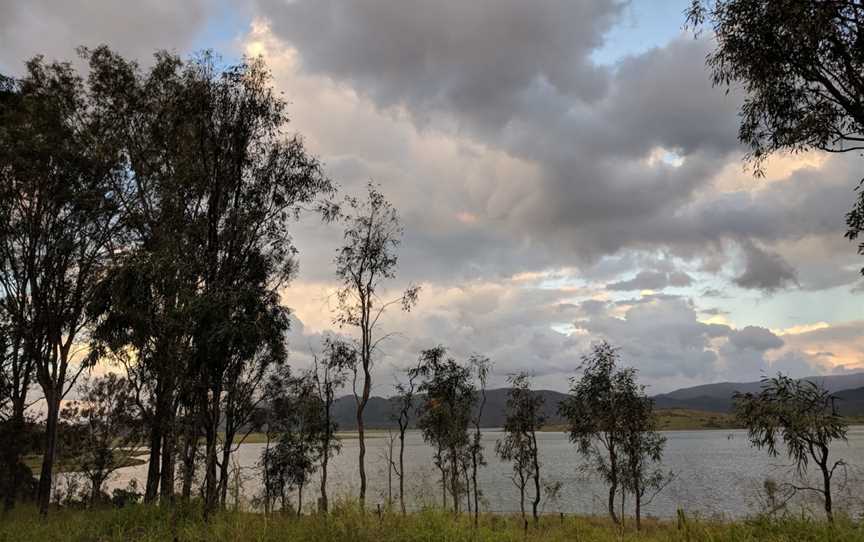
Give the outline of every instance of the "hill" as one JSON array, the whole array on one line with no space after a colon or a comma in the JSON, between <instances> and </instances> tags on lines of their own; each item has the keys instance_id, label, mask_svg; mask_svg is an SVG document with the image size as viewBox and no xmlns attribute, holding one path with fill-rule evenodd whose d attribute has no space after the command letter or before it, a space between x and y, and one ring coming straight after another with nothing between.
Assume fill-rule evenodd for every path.
<instances>
[{"instance_id":1,"label":"hill","mask_svg":"<svg viewBox=\"0 0 864 542\"><path fill-rule=\"evenodd\" d=\"M732 395L736 392L759 392L761 382L723 382L686 388L654 396L655 406L661 413L661 427L665 429L728 428L731 423L724 415L732 411ZM831 375L805 378L820 384L837 395L839 412L845 416L864 416L864 372L845 375ZM394 398L370 397L365 414L366 427L372 429L383 429L398 427L391 414L396 411ZM487 428L504 426L508 388L487 390L487 399L480 425ZM334 406L335 416L341 430L356 430L356 407L354 396L345 396L338 399ZM557 414L558 404L565 398L566 394L550 390L536 390L544 399L544 413L550 426L560 425L564 422ZM419 406L421 399L417 398L415 406Z\"/></svg>"},{"instance_id":2,"label":"hill","mask_svg":"<svg viewBox=\"0 0 864 542\"><path fill-rule=\"evenodd\" d=\"M667 409L687 409L714 412L730 412L732 408L732 396L736 391L744 393L755 393L761 389L761 382L724 382L684 388L667 393L654 396L656 408ZM841 412L845 415L859 415L864 414L864 402L859 402L860 392L855 393L855 389L864 388L864 373L838 375L813 376L803 379L817 383L834 393L845 393L844 400L849 402Z\"/></svg>"}]
</instances>

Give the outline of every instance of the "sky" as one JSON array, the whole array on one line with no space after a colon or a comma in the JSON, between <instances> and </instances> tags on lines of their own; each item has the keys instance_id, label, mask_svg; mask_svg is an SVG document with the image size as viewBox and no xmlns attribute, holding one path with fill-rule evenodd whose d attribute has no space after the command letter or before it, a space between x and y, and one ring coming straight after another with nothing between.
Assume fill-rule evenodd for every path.
<instances>
[{"instance_id":1,"label":"sky","mask_svg":"<svg viewBox=\"0 0 864 542\"><path fill-rule=\"evenodd\" d=\"M736 135L741 91L712 88L703 60L712 47L710 32L697 38L681 29L687 0L594 1L544 0L260 0L242 3L225 0L143 0L133 3L104 0L0 2L0 73L20 74L25 59L40 53L51 59L73 59L75 46L105 44L146 64L157 48L185 54L210 47L230 62L261 54L269 64L276 86L289 102L290 130L300 134L344 194L361 195L371 179L398 208L405 229L397 275L385 296L416 282L422 286L419 306L409 314L391 311L382 322L382 332L393 333L377 357L375 394L388 395L401 370L412 364L421 349L444 344L458 360L479 352L495 363L493 386L503 384L507 373L530 370L538 387L563 391L591 343L605 339L620 347L623 363L636 367L653 393L715 381L745 381L781 371L797 376L864 370L863 259L844 237L844 215L853 205L862 156L810 154L774 156L761 180L745 167ZM282 294L293 315L291 362L302 367L327 333L351 333L333 326L335 280L333 258L341 236L340 227L308 216L297 223L293 240L299 250L300 274Z\"/></svg>"}]
</instances>

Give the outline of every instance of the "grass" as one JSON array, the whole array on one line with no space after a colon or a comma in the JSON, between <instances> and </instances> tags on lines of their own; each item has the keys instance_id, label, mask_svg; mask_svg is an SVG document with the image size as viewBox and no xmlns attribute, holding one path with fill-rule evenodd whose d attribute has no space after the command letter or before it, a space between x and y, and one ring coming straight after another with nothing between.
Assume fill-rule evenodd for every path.
<instances>
[{"instance_id":1,"label":"grass","mask_svg":"<svg viewBox=\"0 0 864 542\"><path fill-rule=\"evenodd\" d=\"M260 542L298 540L314 542L335 541L377 542L469 542L581 541L585 542L640 541L757 541L780 542L829 540L839 542L864 540L862 526L842 518L834 525L808 519L756 520L729 523L688 520L682 523L645 520L642 532L636 532L631 524L623 531L602 517L543 517L538 529L530 525L526 532L520 517L484 515L476 531L467 515L455 517L449 512L430 510L402 516L394 512L385 512L380 517L374 512L363 514L354 506L339 506L330 516L308 515L299 518L278 514L267 516L251 513L224 512L205 523L195 511L179 512L175 518L168 509L139 505L120 509L78 510L54 510L42 521L32 507L21 507L0 520L0 542L30 542L53 541L86 542L150 542L176 540L182 542L204 541Z\"/></svg>"}]
</instances>

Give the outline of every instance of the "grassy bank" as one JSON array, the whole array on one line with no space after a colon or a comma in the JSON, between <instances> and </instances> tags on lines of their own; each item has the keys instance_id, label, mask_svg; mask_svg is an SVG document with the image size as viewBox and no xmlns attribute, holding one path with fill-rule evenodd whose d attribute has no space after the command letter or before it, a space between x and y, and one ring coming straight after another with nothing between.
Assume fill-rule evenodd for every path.
<instances>
[{"instance_id":1,"label":"grassy bank","mask_svg":"<svg viewBox=\"0 0 864 542\"><path fill-rule=\"evenodd\" d=\"M687 521L680 525L676 522L646 521L642 532L636 533L630 524L624 532L603 518L583 517L544 517L538 529L530 526L526 533L520 518L512 516L484 516L475 531L468 516L455 518L448 512L426 511L403 517L396 513L385 513L380 517L374 513L361 514L356 508L342 508L327 516L304 516L300 518L277 515L269 516L247 513L223 513L205 524L197 513L179 513L175 519L169 511L150 506L133 506L125 509L85 510L60 510L52 512L46 521L40 520L34 509L26 507L14 511L0 522L0 542L33 542L52 541L87 542L158 542L174 540L218 542L222 541L253 542L301 540L306 541L406 542L435 541L470 542L515 541L610 541L634 540L649 541L851 541L864 540L864 530L858 525L842 519L832 526L822 522L796 519L778 521L760 520L730 523Z\"/></svg>"}]
</instances>

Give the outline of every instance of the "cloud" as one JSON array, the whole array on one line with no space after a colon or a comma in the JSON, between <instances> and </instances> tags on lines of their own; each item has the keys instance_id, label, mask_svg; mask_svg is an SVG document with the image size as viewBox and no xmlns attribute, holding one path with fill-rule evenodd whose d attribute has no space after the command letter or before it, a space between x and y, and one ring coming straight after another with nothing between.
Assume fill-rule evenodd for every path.
<instances>
[{"instance_id":1,"label":"cloud","mask_svg":"<svg viewBox=\"0 0 864 542\"><path fill-rule=\"evenodd\" d=\"M768 350L780 348L784 344L782 339L766 328L755 326L747 326L730 334L729 341L731 345L740 350L748 349L760 352L764 352Z\"/></svg>"},{"instance_id":2,"label":"cloud","mask_svg":"<svg viewBox=\"0 0 864 542\"><path fill-rule=\"evenodd\" d=\"M667 287L682 287L691 285L692 281L691 277L687 274L683 272L667 272L641 271L632 279L609 284L605 287L609 290L631 291L634 290L661 290Z\"/></svg>"},{"instance_id":3,"label":"cloud","mask_svg":"<svg viewBox=\"0 0 864 542\"><path fill-rule=\"evenodd\" d=\"M122 54L145 60L157 49L184 51L204 23L209 11L216 5L214 0L191 0L179 2L171 0L143 0L132 2L119 2L112 0L28 0L0 2L0 71L16 74L23 72L24 62L36 54L44 54L48 60L67 60L75 57L75 48L80 45L91 46L107 44Z\"/></svg>"},{"instance_id":4,"label":"cloud","mask_svg":"<svg viewBox=\"0 0 864 542\"><path fill-rule=\"evenodd\" d=\"M738 276L734 278L733 282L740 287L744 288L757 289L770 293L797 283L797 275L795 270L781 255L769 251L751 242L745 242L742 247L744 252L745 266L744 271Z\"/></svg>"}]
</instances>

